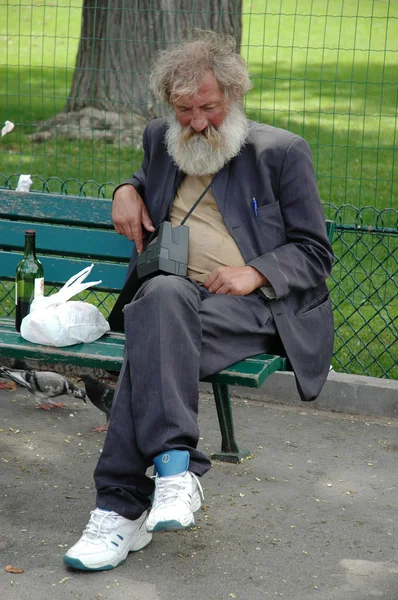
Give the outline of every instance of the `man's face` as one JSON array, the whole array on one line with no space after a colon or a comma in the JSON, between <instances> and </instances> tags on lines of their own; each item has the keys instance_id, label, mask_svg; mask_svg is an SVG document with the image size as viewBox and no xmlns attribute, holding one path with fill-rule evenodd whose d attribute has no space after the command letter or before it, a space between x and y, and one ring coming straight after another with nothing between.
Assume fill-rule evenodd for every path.
<instances>
[{"instance_id":1,"label":"man's face","mask_svg":"<svg viewBox=\"0 0 398 600\"><path fill-rule=\"evenodd\" d=\"M209 72L204 77L196 93L172 98L173 109L168 117L168 128L166 132L166 143L168 152L180 170L189 175L203 176L216 173L230 160L239 153L247 135L248 123L241 107L226 100L219 88L213 74Z\"/></svg>"},{"instance_id":2,"label":"man's face","mask_svg":"<svg viewBox=\"0 0 398 600\"><path fill-rule=\"evenodd\" d=\"M172 98L172 102L177 120L183 128L190 126L197 133L205 133L208 127L213 126L216 130L221 126L230 109L231 103L224 98L224 94L219 88L213 73L208 72L204 77L195 95L186 95Z\"/></svg>"}]
</instances>

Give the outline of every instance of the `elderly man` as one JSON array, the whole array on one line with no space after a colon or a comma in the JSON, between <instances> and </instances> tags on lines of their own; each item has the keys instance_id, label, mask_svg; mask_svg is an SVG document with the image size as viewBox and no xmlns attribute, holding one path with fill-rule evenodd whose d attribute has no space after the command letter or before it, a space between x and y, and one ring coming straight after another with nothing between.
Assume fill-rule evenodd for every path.
<instances>
[{"instance_id":1,"label":"elderly man","mask_svg":"<svg viewBox=\"0 0 398 600\"><path fill-rule=\"evenodd\" d=\"M125 356L104 447L95 472L98 503L80 540L65 554L65 563L77 569L96 570L113 568L124 562L129 552L140 550L150 542L154 531L191 527L204 495L198 479L210 468L209 458L198 449L198 381L239 360L263 352L284 352L294 369L299 394L303 400L315 400L327 376L333 345L333 320L329 295L325 282L332 266L332 252L327 236L308 143L293 133L247 120L242 109L242 98L250 87L247 70L231 39L211 32L196 32L194 39L161 53L153 68L151 78L152 87L171 109L168 118L151 120L144 134L144 157L141 169L114 192L113 217L116 230L136 243L127 281L110 319L114 327L122 327L121 310L124 306ZM142 252L146 238L163 219L177 226L203 192L207 192L190 216L188 276L159 275L143 282L138 280L136 270L137 254ZM156 480L146 476L147 468L156 465Z\"/></svg>"}]
</instances>

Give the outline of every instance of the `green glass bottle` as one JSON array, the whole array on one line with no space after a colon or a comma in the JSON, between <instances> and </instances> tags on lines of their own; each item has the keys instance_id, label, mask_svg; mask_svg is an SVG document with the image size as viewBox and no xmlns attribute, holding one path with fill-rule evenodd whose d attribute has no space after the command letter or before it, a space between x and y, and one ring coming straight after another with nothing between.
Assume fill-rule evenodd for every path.
<instances>
[{"instance_id":1,"label":"green glass bottle","mask_svg":"<svg viewBox=\"0 0 398 600\"><path fill-rule=\"evenodd\" d=\"M21 321L29 312L32 301L36 297L44 294L44 273L42 264L36 257L35 240L36 242L36 232L28 229L25 233L25 241L24 256L17 266L16 275L15 295L16 309L16 320L15 325L18 332L20 331Z\"/></svg>"}]
</instances>

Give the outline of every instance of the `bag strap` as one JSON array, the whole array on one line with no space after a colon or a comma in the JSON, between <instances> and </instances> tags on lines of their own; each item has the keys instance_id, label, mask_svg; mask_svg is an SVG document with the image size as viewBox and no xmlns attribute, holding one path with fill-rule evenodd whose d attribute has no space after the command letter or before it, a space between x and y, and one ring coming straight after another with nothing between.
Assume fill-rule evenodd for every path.
<instances>
[{"instance_id":1,"label":"bag strap","mask_svg":"<svg viewBox=\"0 0 398 600\"><path fill-rule=\"evenodd\" d=\"M200 202L209 190L211 187L212 179L208 185L193 205L181 222L180 225L183 225L187 220ZM149 245L152 240L156 237L159 227L162 221L160 221L153 232L150 235L146 241L143 250L145 251ZM169 208L168 212L169 214L169 218L176 191L175 190L169 203Z\"/></svg>"},{"instance_id":2,"label":"bag strap","mask_svg":"<svg viewBox=\"0 0 398 600\"><path fill-rule=\"evenodd\" d=\"M183 225L187 220L197 206L210 189L212 183L212 179L206 188L199 197L188 212L187 214L181 222L180 225Z\"/></svg>"},{"instance_id":3,"label":"bag strap","mask_svg":"<svg viewBox=\"0 0 398 600\"><path fill-rule=\"evenodd\" d=\"M211 186L213 179L212 179L206 188L195 202L184 218L179 225L183 225L203 198L209 190ZM177 173L174 180L172 197L170 198L168 212L168 219L170 219L170 215L175 196L177 189L175 185L175 184L177 177Z\"/></svg>"}]
</instances>

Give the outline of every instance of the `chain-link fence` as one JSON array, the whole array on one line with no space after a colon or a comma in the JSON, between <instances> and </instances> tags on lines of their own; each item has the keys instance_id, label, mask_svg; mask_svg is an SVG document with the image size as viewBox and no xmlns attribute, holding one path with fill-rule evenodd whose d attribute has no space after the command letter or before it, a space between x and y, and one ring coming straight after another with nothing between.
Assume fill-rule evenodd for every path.
<instances>
[{"instance_id":1,"label":"chain-link fence","mask_svg":"<svg viewBox=\"0 0 398 600\"><path fill-rule=\"evenodd\" d=\"M335 343L333 365L335 370L345 372L398 379L398 346L397 342L398 310L398 288L397 284L398 270L398 211L390 208L379 211L373 207L356 208L351 205L344 205L338 208L326 203L324 207L328 217L336 222L334 242L335 262L329 282L333 304L335 324Z\"/></svg>"},{"instance_id":2,"label":"chain-link fence","mask_svg":"<svg viewBox=\"0 0 398 600\"><path fill-rule=\"evenodd\" d=\"M148 89L148 74L155 51L180 40L185 29L193 25L233 34L248 65L254 86L245 99L245 109L250 118L288 129L306 138L312 149L319 187L328 218L336 218L335 263L331 283L336 327L335 370L397 379L396 323L397 309L396 275L397 271L397 183L398 179L397 140L398 102L398 2L374 0L171 0L165 3L161 0L67 0L0 0L0 121L11 120L16 128L0 139L0 187L15 189L20 173L31 174L35 191L110 198L115 185L133 173L142 159L141 136L147 120L165 112ZM13 314L12 282L0 282L0 314ZM106 315L114 299L104 294L96 298Z\"/></svg>"},{"instance_id":3,"label":"chain-link fence","mask_svg":"<svg viewBox=\"0 0 398 600\"><path fill-rule=\"evenodd\" d=\"M185 28L193 25L230 33L236 37L242 56L246 59L254 86L246 97L246 111L250 118L289 129L307 139L313 152L321 198L338 206L347 202L359 207L370 205L380 209L397 206L398 163L397 159L398 71L398 2L383 0L194 0L103 0L96 2L89 0L0 0L0 119L13 121L16 126L13 132L0 139L0 170L6 177L26 173L34 175L34 189L40 189L40 178L59 177L63 182L70 179L120 182L136 169L142 157L141 134L146 121L164 111L148 89L148 74L152 58L158 49L179 41Z\"/></svg>"}]
</instances>

